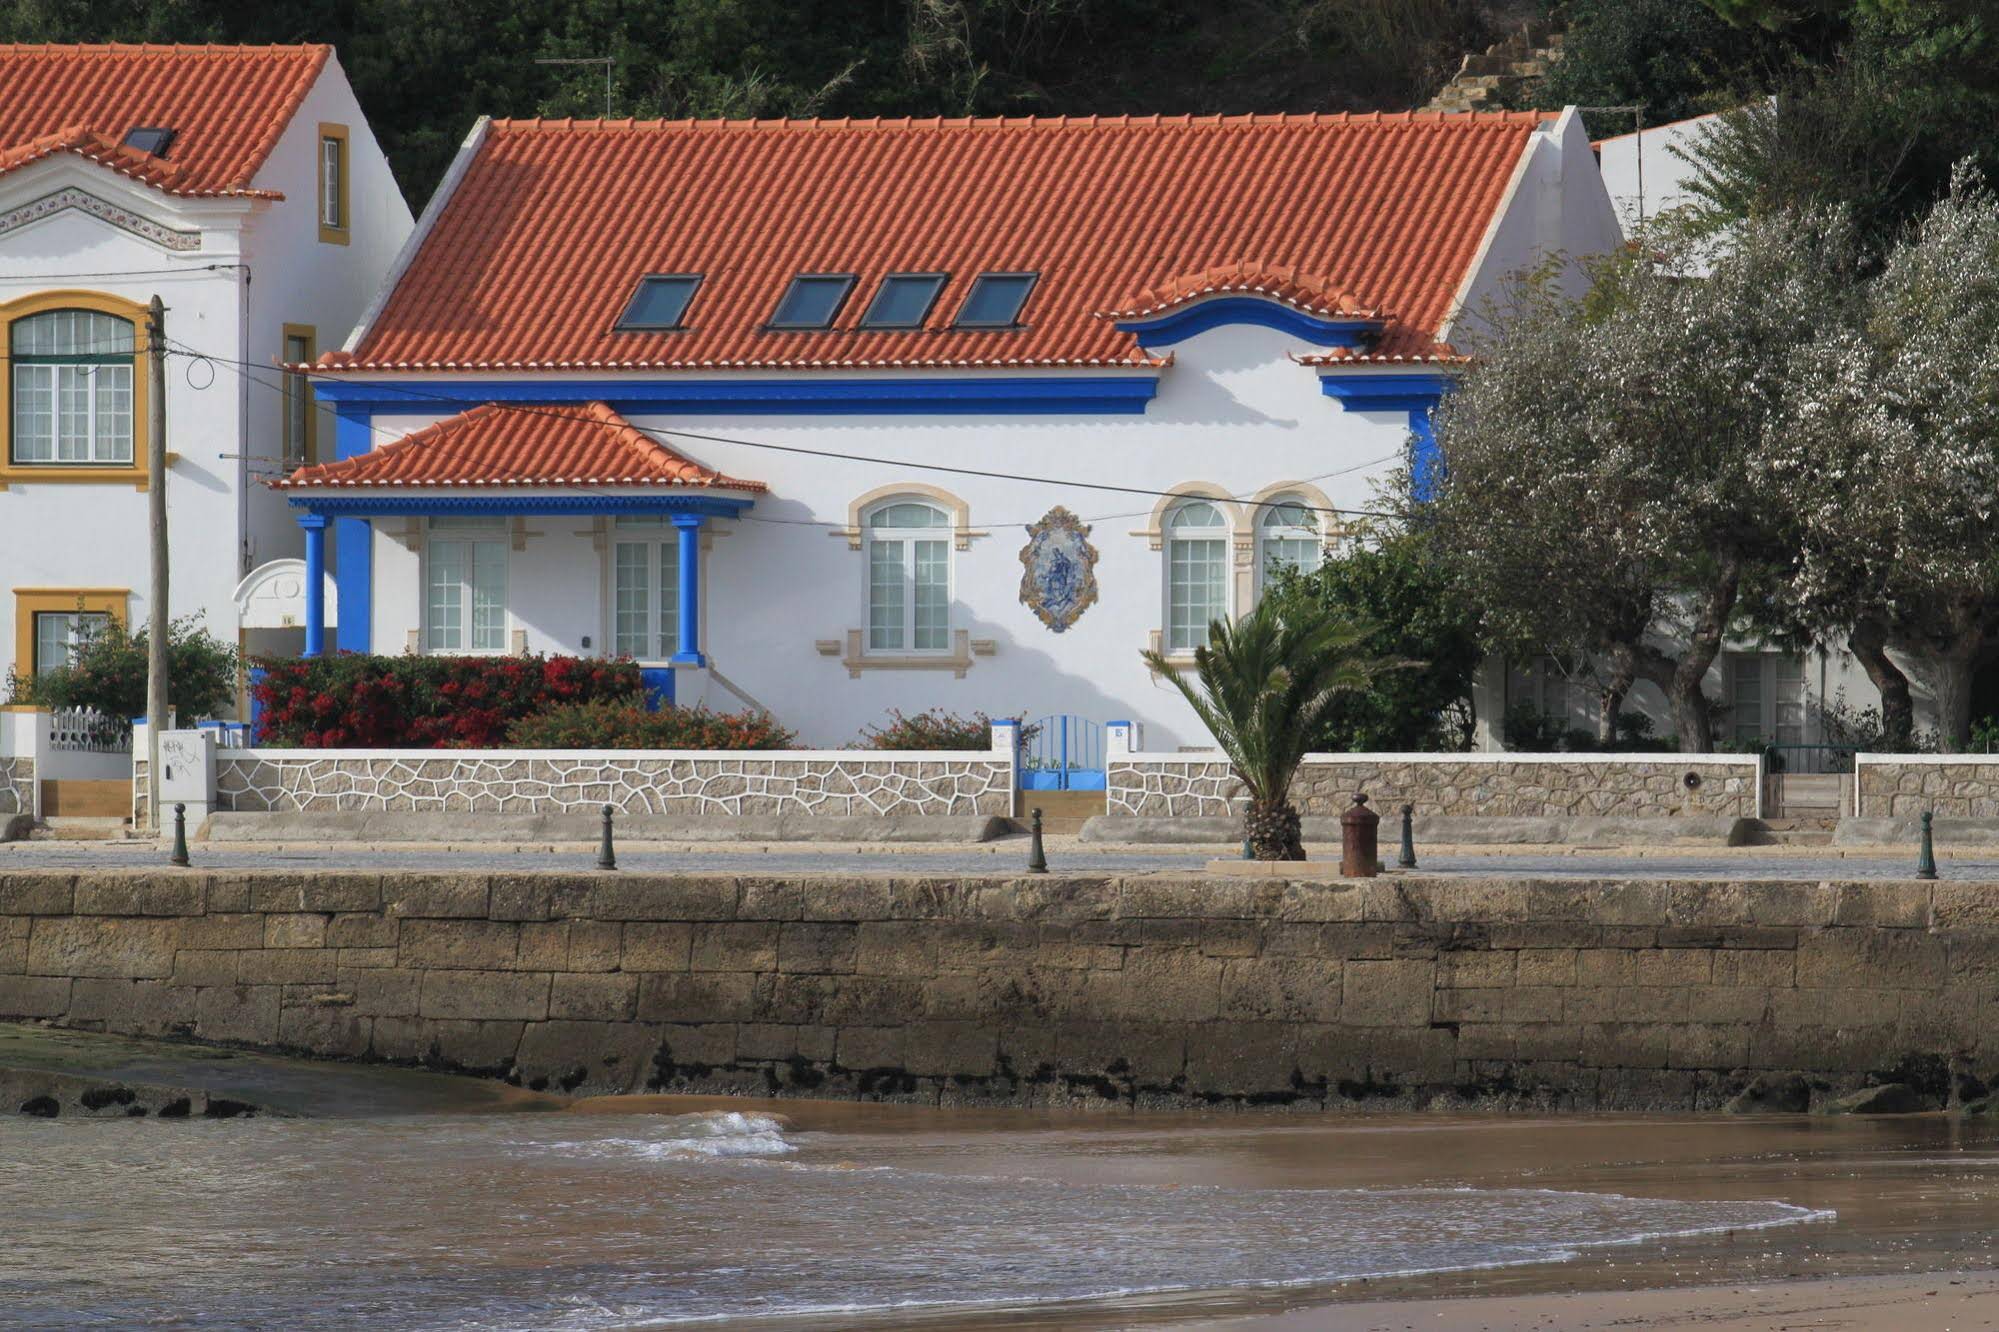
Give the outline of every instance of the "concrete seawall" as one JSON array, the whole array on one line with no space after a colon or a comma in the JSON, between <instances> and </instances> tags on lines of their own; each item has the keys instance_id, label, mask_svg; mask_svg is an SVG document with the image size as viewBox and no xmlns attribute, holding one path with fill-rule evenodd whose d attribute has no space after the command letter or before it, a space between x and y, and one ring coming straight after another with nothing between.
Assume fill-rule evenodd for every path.
<instances>
[{"instance_id":1,"label":"concrete seawall","mask_svg":"<svg viewBox=\"0 0 1999 1332\"><path fill-rule=\"evenodd\" d=\"M202 872L165 870L83 874L0 873L0 1017L502 1073L531 1086L586 1090L722 1090L971 1103L1234 1104L1320 1106L1494 1102L1590 1108L1693 1108L1719 1105L1762 1072L1803 1072L1829 1094L1908 1062L1999 1072L1999 884L1469 880L1397 876L1359 884L1148 876L1032 879Z\"/></svg>"}]
</instances>

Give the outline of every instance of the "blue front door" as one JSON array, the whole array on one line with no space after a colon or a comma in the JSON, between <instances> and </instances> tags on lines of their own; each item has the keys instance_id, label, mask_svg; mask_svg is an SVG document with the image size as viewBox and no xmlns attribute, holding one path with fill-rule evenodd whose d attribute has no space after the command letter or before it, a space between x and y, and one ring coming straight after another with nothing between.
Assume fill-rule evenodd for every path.
<instances>
[{"instance_id":1,"label":"blue front door","mask_svg":"<svg viewBox=\"0 0 1999 1332\"><path fill-rule=\"evenodd\" d=\"M1072 715L1051 715L1027 724L1022 743L1020 785L1023 790L1104 790L1106 785L1102 724Z\"/></svg>"}]
</instances>

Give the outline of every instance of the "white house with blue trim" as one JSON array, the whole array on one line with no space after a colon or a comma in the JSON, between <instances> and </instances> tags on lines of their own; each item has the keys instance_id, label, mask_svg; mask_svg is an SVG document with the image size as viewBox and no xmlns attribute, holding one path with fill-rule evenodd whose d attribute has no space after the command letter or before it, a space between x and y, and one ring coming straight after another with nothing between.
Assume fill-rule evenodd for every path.
<instances>
[{"instance_id":1,"label":"white house with blue trim","mask_svg":"<svg viewBox=\"0 0 1999 1332\"><path fill-rule=\"evenodd\" d=\"M770 122L483 122L473 130L371 310L345 348L300 369L333 419L331 451L278 484L338 597L304 578L308 650L602 654L637 658L678 703L765 708L812 745L843 745L893 707L1074 719L1080 746L1111 719L1143 722L1148 749L1207 743L1181 698L1140 661L1147 646L1188 661L1212 618L1249 609L1275 563L1312 564L1375 508L1374 484L1428 444L1428 415L1459 359L1450 338L1511 273L1555 255L1595 253L1618 243L1617 222L1574 113L1051 120Z\"/></svg>"}]
</instances>

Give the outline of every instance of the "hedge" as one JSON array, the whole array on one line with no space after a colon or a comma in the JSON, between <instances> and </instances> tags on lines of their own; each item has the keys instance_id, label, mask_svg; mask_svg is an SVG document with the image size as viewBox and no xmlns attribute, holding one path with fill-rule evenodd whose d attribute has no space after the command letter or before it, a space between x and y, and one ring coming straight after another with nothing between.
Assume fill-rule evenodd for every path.
<instances>
[{"instance_id":1,"label":"hedge","mask_svg":"<svg viewBox=\"0 0 1999 1332\"><path fill-rule=\"evenodd\" d=\"M316 657L258 659L264 676L251 690L260 708L255 742L280 747L321 748L481 748L505 746L509 729L524 719L567 704L612 703L642 709L646 693L636 662L563 656L539 657L393 656L343 653Z\"/></svg>"},{"instance_id":2,"label":"hedge","mask_svg":"<svg viewBox=\"0 0 1999 1332\"><path fill-rule=\"evenodd\" d=\"M514 723L508 734L508 743L515 748L539 749L779 750L793 747L797 737L763 712L718 713L699 707L669 707L656 712L628 703L602 701L558 706Z\"/></svg>"}]
</instances>

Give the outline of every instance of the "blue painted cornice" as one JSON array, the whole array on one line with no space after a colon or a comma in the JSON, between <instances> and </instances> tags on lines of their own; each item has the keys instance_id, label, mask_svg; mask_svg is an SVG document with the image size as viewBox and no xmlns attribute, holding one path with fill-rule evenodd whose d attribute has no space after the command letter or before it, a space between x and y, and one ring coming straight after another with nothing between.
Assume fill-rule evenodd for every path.
<instances>
[{"instance_id":1,"label":"blue painted cornice","mask_svg":"<svg viewBox=\"0 0 1999 1332\"><path fill-rule=\"evenodd\" d=\"M577 380L550 377L501 380L354 380L332 376L315 379L315 396L339 409L377 413L463 410L486 402L537 404L603 401L625 414L853 415L1142 415L1158 390L1157 372L1125 375L860 379L623 379Z\"/></svg>"},{"instance_id":2,"label":"blue painted cornice","mask_svg":"<svg viewBox=\"0 0 1999 1332\"><path fill-rule=\"evenodd\" d=\"M1321 374L1321 392L1340 401L1346 410L1363 411L1427 411L1435 407L1452 382L1448 376L1436 374L1406 375L1363 374L1359 375Z\"/></svg>"},{"instance_id":3,"label":"blue painted cornice","mask_svg":"<svg viewBox=\"0 0 1999 1332\"><path fill-rule=\"evenodd\" d=\"M370 495L348 491L337 494L288 494L287 503L311 516L346 517L485 515L502 516L632 514L697 515L734 518L752 506L754 501L695 493L613 495L581 493L570 495L487 493L477 495L421 494Z\"/></svg>"},{"instance_id":4,"label":"blue painted cornice","mask_svg":"<svg viewBox=\"0 0 1999 1332\"><path fill-rule=\"evenodd\" d=\"M1118 322L1117 329L1135 335L1145 348L1168 346L1219 326L1245 323L1274 329L1320 346L1359 346L1383 327L1383 320L1331 319L1308 313L1280 301L1254 295L1236 295L1203 300L1155 317Z\"/></svg>"}]
</instances>

